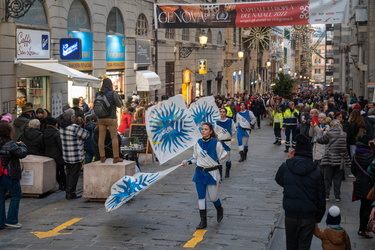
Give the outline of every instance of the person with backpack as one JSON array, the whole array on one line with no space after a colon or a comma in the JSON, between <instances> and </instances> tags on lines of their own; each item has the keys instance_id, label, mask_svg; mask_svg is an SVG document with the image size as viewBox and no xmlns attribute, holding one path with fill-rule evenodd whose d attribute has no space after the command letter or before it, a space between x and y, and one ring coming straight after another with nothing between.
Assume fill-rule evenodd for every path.
<instances>
[{"instance_id":1,"label":"person with backpack","mask_svg":"<svg viewBox=\"0 0 375 250\"><path fill-rule=\"evenodd\" d=\"M102 83L102 86L100 91L96 93L96 99L94 102L94 110L95 114L98 118L99 136L99 141L98 141L100 160L102 164L106 161L105 152L105 142L104 144L107 128L110 132L112 141L113 155L113 163L121 162L124 160L119 157L119 152L117 130L117 124L116 107L121 107L122 103L117 93L113 89L112 82L110 78L105 78ZM99 105L103 108L98 109ZM98 112L100 111L107 111L105 112Z\"/></svg>"}]
</instances>

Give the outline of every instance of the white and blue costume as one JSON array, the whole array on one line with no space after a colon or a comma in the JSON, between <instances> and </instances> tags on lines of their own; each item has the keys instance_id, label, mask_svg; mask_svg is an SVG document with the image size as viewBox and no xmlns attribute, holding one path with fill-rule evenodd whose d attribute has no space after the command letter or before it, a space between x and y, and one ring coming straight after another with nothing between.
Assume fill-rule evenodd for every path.
<instances>
[{"instance_id":1,"label":"white and blue costume","mask_svg":"<svg viewBox=\"0 0 375 250\"><path fill-rule=\"evenodd\" d=\"M206 195L208 195L208 198L214 203L215 207L221 206L221 202L218 196L218 188L220 177L218 169L218 165L220 165L220 161L225 158L227 153L224 149L222 145L218 140L214 138L207 139L200 138L194 147L193 160L197 165L193 179L196 185L196 189L198 194L198 204L200 210L206 210Z\"/></svg>"},{"instance_id":2,"label":"white and blue costume","mask_svg":"<svg viewBox=\"0 0 375 250\"><path fill-rule=\"evenodd\" d=\"M237 121L237 137L239 149L241 155L241 159L243 158L242 156L243 154L245 159L248 151L248 141L250 134L251 130L251 126L253 126L256 122L256 118L253 113L252 111L246 110L245 111L241 111L237 113L236 119Z\"/></svg>"},{"instance_id":3,"label":"white and blue costume","mask_svg":"<svg viewBox=\"0 0 375 250\"><path fill-rule=\"evenodd\" d=\"M227 119L222 120L218 120L216 121L216 125L214 128L215 133L217 134L218 138L227 154L225 158L226 162L226 177L229 177L229 171L231 167L231 160L230 156L231 148L231 140L236 131L235 122L231 119L225 118Z\"/></svg>"}]
</instances>

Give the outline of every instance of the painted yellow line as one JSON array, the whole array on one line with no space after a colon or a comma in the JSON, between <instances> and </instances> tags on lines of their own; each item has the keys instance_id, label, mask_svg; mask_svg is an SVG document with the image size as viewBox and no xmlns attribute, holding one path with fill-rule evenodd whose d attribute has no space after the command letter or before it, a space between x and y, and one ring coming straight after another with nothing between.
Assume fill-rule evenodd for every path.
<instances>
[{"instance_id":1,"label":"painted yellow line","mask_svg":"<svg viewBox=\"0 0 375 250\"><path fill-rule=\"evenodd\" d=\"M196 231L193 235L194 237L186 243L183 247L186 248L194 248L197 244L203 240L203 237L206 232L207 232L207 230L199 229L200 230L196 230Z\"/></svg>"},{"instance_id":2,"label":"painted yellow line","mask_svg":"<svg viewBox=\"0 0 375 250\"><path fill-rule=\"evenodd\" d=\"M50 237L57 236L63 234L72 234L70 233L59 233L59 231L63 230L67 227L83 219L81 218L75 218L73 219L68 221L53 229L49 231L45 232L31 232L29 233L36 234L34 235L41 239Z\"/></svg>"}]
</instances>

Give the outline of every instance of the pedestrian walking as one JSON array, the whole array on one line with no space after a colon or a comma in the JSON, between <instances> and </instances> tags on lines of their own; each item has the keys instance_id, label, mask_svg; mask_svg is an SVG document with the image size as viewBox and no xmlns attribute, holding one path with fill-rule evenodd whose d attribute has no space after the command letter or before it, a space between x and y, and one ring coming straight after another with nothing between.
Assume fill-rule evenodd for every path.
<instances>
[{"instance_id":1,"label":"pedestrian walking","mask_svg":"<svg viewBox=\"0 0 375 250\"><path fill-rule=\"evenodd\" d=\"M14 131L11 125L6 121L0 121L0 155L1 159L0 176L0 230L7 227L14 228L21 228L22 226L18 219L19 211L19 206L22 193L20 182L22 172L19 159L27 157L27 146L22 142L13 142L13 137ZM19 170L16 175L11 175L7 168L9 168L7 164L12 164L12 168L16 168ZM8 192L10 196L10 202L8 210L6 214L5 201L6 195Z\"/></svg>"},{"instance_id":2,"label":"pedestrian walking","mask_svg":"<svg viewBox=\"0 0 375 250\"><path fill-rule=\"evenodd\" d=\"M247 106L245 102L241 102L240 105L240 110L237 114L236 121L237 119L237 137L239 149L240 158L239 162L242 162L247 159L248 147L249 139L251 131L251 127L256 123L256 118L253 113L249 110L247 110Z\"/></svg>"},{"instance_id":3,"label":"pedestrian walking","mask_svg":"<svg viewBox=\"0 0 375 250\"><path fill-rule=\"evenodd\" d=\"M288 158L279 168L275 178L276 182L284 188L283 207L285 211L285 222L286 244L288 250L295 250L310 249L315 224L320 222L324 216L326 203L324 198L325 194L323 179L320 169L314 162L312 158L312 150L310 140L303 134L296 135L296 148L289 153Z\"/></svg>"},{"instance_id":4,"label":"pedestrian walking","mask_svg":"<svg viewBox=\"0 0 375 250\"><path fill-rule=\"evenodd\" d=\"M351 168L351 173L355 176L356 180L355 181L356 185L355 192L355 196L359 198L361 203L359 213L359 226L358 235L359 235L365 238L374 238L367 230L367 225L371 210L372 201L367 199L367 195L370 190L373 186L374 182L372 178L367 171L367 167L371 165L372 161L374 160L373 149L374 140L371 135L364 134L358 138L355 152L353 156Z\"/></svg>"},{"instance_id":5,"label":"pedestrian walking","mask_svg":"<svg viewBox=\"0 0 375 250\"><path fill-rule=\"evenodd\" d=\"M339 207L335 206L331 206L327 214L326 224L327 224L326 228L322 230L319 229L318 224L315 225L314 234L317 238L321 239L322 245L323 250L351 250L351 245L349 236L344 228L340 225L341 221L341 216Z\"/></svg>"},{"instance_id":6,"label":"pedestrian walking","mask_svg":"<svg viewBox=\"0 0 375 250\"><path fill-rule=\"evenodd\" d=\"M231 157L230 159L231 153L231 141L232 137L235 133L235 124L233 120L228 118L227 117L227 109L225 108L221 108L220 111L220 119L216 121L216 125L214 128L216 134L217 134L218 138L227 154L225 158L226 165L225 174L225 178L229 178L230 176L231 162ZM222 181L222 167L223 166L219 165L220 178Z\"/></svg>"},{"instance_id":7,"label":"pedestrian walking","mask_svg":"<svg viewBox=\"0 0 375 250\"><path fill-rule=\"evenodd\" d=\"M63 116L64 120L60 124L60 133L62 144L63 154L63 158L65 162L66 170L66 199L70 200L71 199L81 198L82 196L76 194L76 188L79 177L81 170L82 162L84 158L84 142L89 136L89 132L85 129L74 123L75 121L75 112L73 109L69 109L64 112Z\"/></svg>"},{"instance_id":8,"label":"pedestrian walking","mask_svg":"<svg viewBox=\"0 0 375 250\"><path fill-rule=\"evenodd\" d=\"M200 224L195 228L199 229L203 229L207 227L207 213L206 194L217 209L217 221L220 222L223 218L223 208L218 194L220 175L218 170L218 166L225 157L227 153L217 138L211 123L203 123L201 131L202 137L195 145L193 150L193 160L191 161L197 165L193 179L195 183L198 196L198 205L201 219ZM186 166L189 162L183 161L181 165Z\"/></svg>"},{"instance_id":9,"label":"pedestrian walking","mask_svg":"<svg viewBox=\"0 0 375 250\"><path fill-rule=\"evenodd\" d=\"M283 116L283 131L285 131L286 140L285 145L286 147L284 152L289 152L289 150L290 146L295 147L295 138L297 134L297 120L299 116L299 113L297 109L295 109L295 104L291 100L288 104L288 108L284 111ZM289 136L292 135L292 138Z\"/></svg>"},{"instance_id":10,"label":"pedestrian walking","mask_svg":"<svg viewBox=\"0 0 375 250\"><path fill-rule=\"evenodd\" d=\"M112 81L108 78L105 78L102 83L101 91L106 97L110 104L111 110L110 114L106 116L98 118L99 136L99 142L98 140L100 159L101 163L104 163L106 161L105 152L105 140L107 128L110 132L112 141L113 155L113 163L123 162L123 159L119 157L119 145L117 129L117 124L116 107L121 107L122 105L121 101L117 93L113 89ZM100 95L97 91L96 96Z\"/></svg>"},{"instance_id":11,"label":"pedestrian walking","mask_svg":"<svg viewBox=\"0 0 375 250\"><path fill-rule=\"evenodd\" d=\"M347 152L347 147L346 134L343 130L341 124L338 120L332 120L330 124L330 130L323 134L321 137L317 138L317 143L326 144L326 149L321 161L321 165L323 170L324 176L324 184L326 191L326 199L328 202L332 183L334 184L334 190L335 202L341 202L341 183L343 179L344 169L346 166L350 166L350 160L349 156Z\"/></svg>"}]
</instances>

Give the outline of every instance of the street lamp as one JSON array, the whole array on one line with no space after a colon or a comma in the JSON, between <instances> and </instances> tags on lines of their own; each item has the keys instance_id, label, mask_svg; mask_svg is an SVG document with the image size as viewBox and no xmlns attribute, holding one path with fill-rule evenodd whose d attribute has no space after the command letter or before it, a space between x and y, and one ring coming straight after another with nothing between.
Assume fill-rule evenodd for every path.
<instances>
[{"instance_id":1,"label":"street lamp","mask_svg":"<svg viewBox=\"0 0 375 250\"><path fill-rule=\"evenodd\" d=\"M279 71L280 73L284 70L283 69L282 67L279 67Z\"/></svg>"},{"instance_id":2,"label":"street lamp","mask_svg":"<svg viewBox=\"0 0 375 250\"><path fill-rule=\"evenodd\" d=\"M180 58L187 58L194 50L198 51L200 48L204 48L207 44L208 40L208 37L203 31L198 38L199 38L199 42L201 46L202 47L192 46L194 47L189 47L185 46L181 47L180 46L179 53Z\"/></svg>"},{"instance_id":3,"label":"street lamp","mask_svg":"<svg viewBox=\"0 0 375 250\"><path fill-rule=\"evenodd\" d=\"M208 39L208 35L207 37L203 31L199 37L199 41L202 47L205 47L207 45Z\"/></svg>"},{"instance_id":4,"label":"street lamp","mask_svg":"<svg viewBox=\"0 0 375 250\"><path fill-rule=\"evenodd\" d=\"M240 61L241 59L242 61L242 59L244 56L244 52L241 50L240 49L237 53L237 55Z\"/></svg>"},{"instance_id":5,"label":"street lamp","mask_svg":"<svg viewBox=\"0 0 375 250\"><path fill-rule=\"evenodd\" d=\"M271 66L271 62L269 61L268 62L267 60L266 65L268 68Z\"/></svg>"},{"instance_id":6,"label":"street lamp","mask_svg":"<svg viewBox=\"0 0 375 250\"><path fill-rule=\"evenodd\" d=\"M244 56L244 51L240 50L237 53L238 59L224 59L224 67L230 67L234 62L241 61Z\"/></svg>"}]
</instances>

